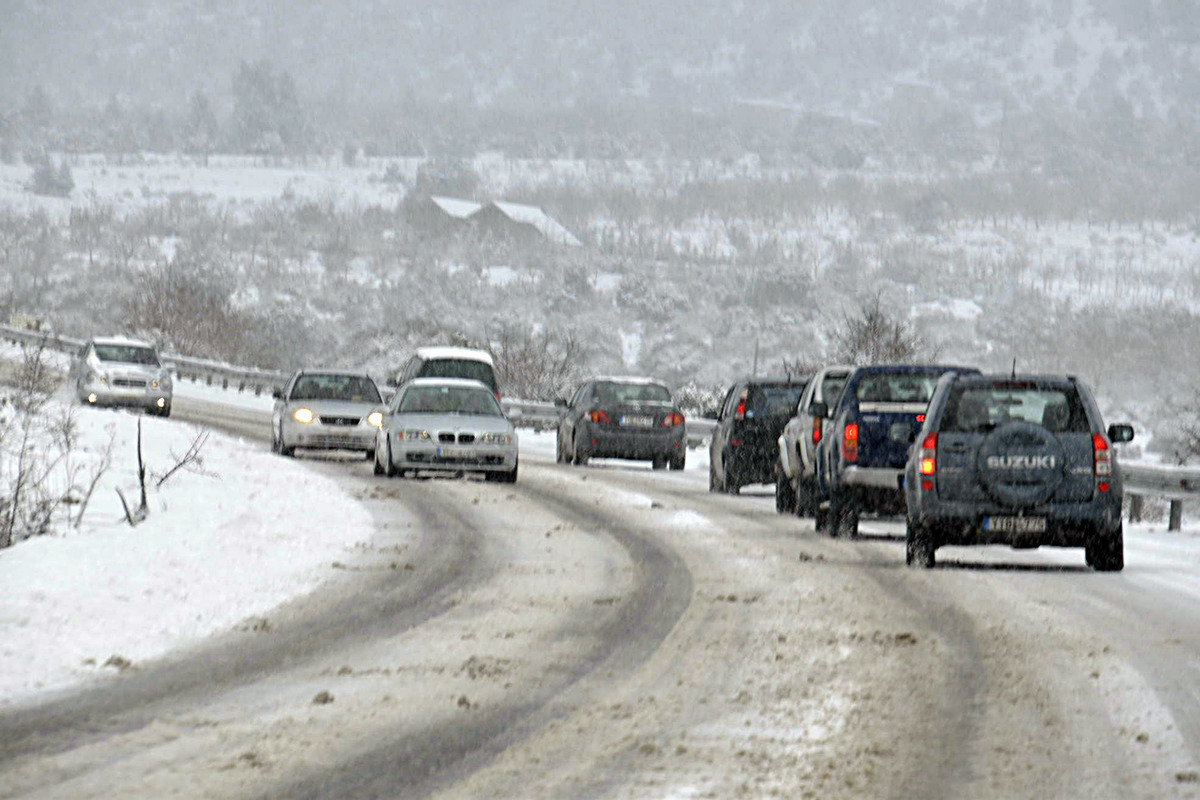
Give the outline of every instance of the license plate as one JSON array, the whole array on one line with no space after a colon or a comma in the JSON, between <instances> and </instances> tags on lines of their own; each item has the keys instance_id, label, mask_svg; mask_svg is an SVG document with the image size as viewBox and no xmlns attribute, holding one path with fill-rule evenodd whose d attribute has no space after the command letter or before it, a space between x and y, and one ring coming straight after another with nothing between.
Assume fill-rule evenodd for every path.
<instances>
[{"instance_id":1,"label":"license plate","mask_svg":"<svg viewBox=\"0 0 1200 800\"><path fill-rule=\"evenodd\" d=\"M986 517L984 521L984 530L1005 533L1043 533L1046 529L1046 519L1039 517Z\"/></svg>"},{"instance_id":2,"label":"license plate","mask_svg":"<svg viewBox=\"0 0 1200 800\"><path fill-rule=\"evenodd\" d=\"M475 458L476 454L473 449L453 447L454 448L443 448L439 447L436 451L435 457L444 460L470 460Z\"/></svg>"},{"instance_id":3,"label":"license plate","mask_svg":"<svg viewBox=\"0 0 1200 800\"><path fill-rule=\"evenodd\" d=\"M623 426L640 427L651 427L653 424L653 417L645 416L630 416L622 415L619 419L619 424Z\"/></svg>"}]
</instances>

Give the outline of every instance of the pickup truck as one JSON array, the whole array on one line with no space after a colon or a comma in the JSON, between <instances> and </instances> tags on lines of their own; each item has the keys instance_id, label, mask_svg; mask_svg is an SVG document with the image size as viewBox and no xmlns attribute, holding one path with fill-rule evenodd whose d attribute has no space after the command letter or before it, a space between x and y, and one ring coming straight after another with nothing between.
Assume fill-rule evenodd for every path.
<instances>
[{"instance_id":1,"label":"pickup truck","mask_svg":"<svg viewBox=\"0 0 1200 800\"><path fill-rule=\"evenodd\" d=\"M826 419L825 432L816 448L816 528L833 536L857 536L860 513L900 514L905 510L904 471L910 448L925 419L925 413L939 378L947 372L978 374L978 369L944 365L893 364L858 367L851 372L840 395L831 407L821 403L810 404L810 413Z\"/></svg>"}]
</instances>

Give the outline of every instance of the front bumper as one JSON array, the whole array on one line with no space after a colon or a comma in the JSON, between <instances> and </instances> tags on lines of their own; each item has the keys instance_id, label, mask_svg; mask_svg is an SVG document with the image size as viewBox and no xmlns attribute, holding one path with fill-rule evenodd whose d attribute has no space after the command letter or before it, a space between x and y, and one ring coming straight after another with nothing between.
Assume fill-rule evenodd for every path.
<instances>
[{"instance_id":1,"label":"front bumper","mask_svg":"<svg viewBox=\"0 0 1200 800\"><path fill-rule=\"evenodd\" d=\"M82 401L91 405L106 406L134 407L155 410L169 409L172 399L172 390L170 386L154 385L154 381L127 381L123 383L108 381L103 382L93 381L80 386L80 396Z\"/></svg>"},{"instance_id":2,"label":"front bumper","mask_svg":"<svg viewBox=\"0 0 1200 800\"><path fill-rule=\"evenodd\" d=\"M394 468L399 471L442 471L453 472L464 471L509 473L516 467L518 450L517 445L449 444L399 444L393 443L391 457Z\"/></svg>"},{"instance_id":3,"label":"front bumper","mask_svg":"<svg viewBox=\"0 0 1200 800\"><path fill-rule=\"evenodd\" d=\"M350 426L342 425L325 425L317 418L308 424L286 419L282 423L282 441L285 446L307 449L374 451L376 438L376 428L365 423Z\"/></svg>"}]
</instances>

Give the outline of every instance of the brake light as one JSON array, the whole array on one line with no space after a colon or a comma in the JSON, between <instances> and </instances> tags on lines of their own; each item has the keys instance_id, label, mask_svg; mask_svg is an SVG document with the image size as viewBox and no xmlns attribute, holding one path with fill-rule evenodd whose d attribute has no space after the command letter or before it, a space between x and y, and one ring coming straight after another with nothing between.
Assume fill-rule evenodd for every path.
<instances>
[{"instance_id":1,"label":"brake light","mask_svg":"<svg viewBox=\"0 0 1200 800\"><path fill-rule=\"evenodd\" d=\"M666 415L661 423L663 427L673 427L684 424L684 419L683 415L677 412L671 412Z\"/></svg>"},{"instance_id":2,"label":"brake light","mask_svg":"<svg viewBox=\"0 0 1200 800\"><path fill-rule=\"evenodd\" d=\"M842 460L849 462L857 461L859 437L859 427L857 423L847 423L844 427L843 431L842 448Z\"/></svg>"},{"instance_id":3,"label":"brake light","mask_svg":"<svg viewBox=\"0 0 1200 800\"><path fill-rule=\"evenodd\" d=\"M937 433L931 433L925 437L918 452L919 470L920 474L924 476L933 476L936 472L936 455Z\"/></svg>"},{"instance_id":4,"label":"brake light","mask_svg":"<svg viewBox=\"0 0 1200 800\"><path fill-rule=\"evenodd\" d=\"M746 407L748 395L748 389L743 389L734 413L734 417L735 421L740 421L745 419L746 413Z\"/></svg>"},{"instance_id":5,"label":"brake light","mask_svg":"<svg viewBox=\"0 0 1200 800\"><path fill-rule=\"evenodd\" d=\"M593 410L588 413L589 418L593 423L604 424L611 424L611 420L608 414L602 410Z\"/></svg>"},{"instance_id":6,"label":"brake light","mask_svg":"<svg viewBox=\"0 0 1200 800\"><path fill-rule=\"evenodd\" d=\"M1107 439L1103 434L1095 433L1092 436L1094 464L1094 473L1097 478L1107 479L1112 473L1112 452ZM1100 480L1097 485L1097 490L1101 492L1109 492L1110 486L1107 480Z\"/></svg>"},{"instance_id":7,"label":"brake light","mask_svg":"<svg viewBox=\"0 0 1200 800\"><path fill-rule=\"evenodd\" d=\"M915 419L918 424L924 424L926 418L926 414L918 414Z\"/></svg>"},{"instance_id":8,"label":"brake light","mask_svg":"<svg viewBox=\"0 0 1200 800\"><path fill-rule=\"evenodd\" d=\"M818 417L813 417L812 437L812 443L815 447L820 442L822 435L822 420Z\"/></svg>"}]
</instances>

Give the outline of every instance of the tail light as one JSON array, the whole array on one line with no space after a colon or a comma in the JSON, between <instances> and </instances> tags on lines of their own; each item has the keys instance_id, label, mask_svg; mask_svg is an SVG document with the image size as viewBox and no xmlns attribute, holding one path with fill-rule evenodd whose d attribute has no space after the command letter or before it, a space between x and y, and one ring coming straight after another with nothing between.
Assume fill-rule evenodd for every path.
<instances>
[{"instance_id":1,"label":"tail light","mask_svg":"<svg viewBox=\"0 0 1200 800\"><path fill-rule=\"evenodd\" d=\"M813 422L811 438L813 446L819 445L822 435L822 419L819 417L813 417Z\"/></svg>"},{"instance_id":2,"label":"tail light","mask_svg":"<svg viewBox=\"0 0 1200 800\"><path fill-rule=\"evenodd\" d=\"M734 417L735 421L745 420L748 395L748 389L743 389L734 413Z\"/></svg>"},{"instance_id":3,"label":"tail light","mask_svg":"<svg viewBox=\"0 0 1200 800\"><path fill-rule=\"evenodd\" d=\"M677 412L671 412L666 415L661 423L663 427L673 427L684 424L684 416Z\"/></svg>"},{"instance_id":4,"label":"tail light","mask_svg":"<svg viewBox=\"0 0 1200 800\"><path fill-rule=\"evenodd\" d=\"M611 420L607 412L600 410L591 410L588 415L589 419L594 423L603 424L611 424Z\"/></svg>"},{"instance_id":5,"label":"tail light","mask_svg":"<svg viewBox=\"0 0 1200 800\"><path fill-rule=\"evenodd\" d=\"M842 446L842 460L848 462L854 462L857 460L859 439L859 427L857 423L847 423L844 427L843 431Z\"/></svg>"},{"instance_id":6,"label":"tail light","mask_svg":"<svg viewBox=\"0 0 1200 800\"><path fill-rule=\"evenodd\" d=\"M1098 492L1108 492L1110 488L1109 479L1112 474L1112 452L1107 439L1102 433L1092 433L1094 473L1098 480L1097 487Z\"/></svg>"},{"instance_id":7,"label":"tail light","mask_svg":"<svg viewBox=\"0 0 1200 800\"><path fill-rule=\"evenodd\" d=\"M925 436L918 451L918 471L921 478L921 488L925 491L933 491L933 478L936 473L936 459L937 433L931 433Z\"/></svg>"}]
</instances>

